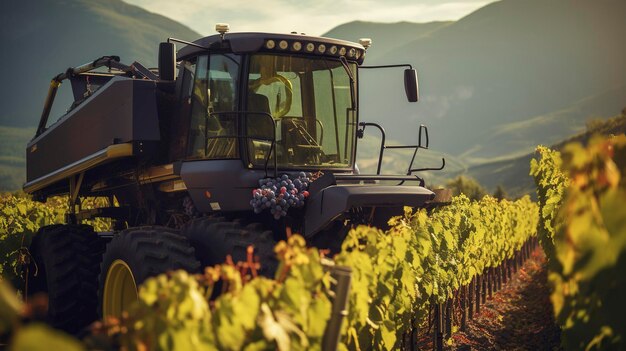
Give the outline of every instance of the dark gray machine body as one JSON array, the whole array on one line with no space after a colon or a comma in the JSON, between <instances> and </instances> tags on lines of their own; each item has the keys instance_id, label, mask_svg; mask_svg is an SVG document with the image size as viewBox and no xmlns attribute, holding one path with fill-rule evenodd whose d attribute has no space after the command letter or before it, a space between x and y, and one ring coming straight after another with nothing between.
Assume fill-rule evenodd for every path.
<instances>
[{"instance_id":1,"label":"dark gray machine body","mask_svg":"<svg viewBox=\"0 0 626 351\"><path fill-rule=\"evenodd\" d=\"M89 97L89 101L79 105L62 117L45 131L30 142L27 147L27 184L71 164L76 163L114 144L158 141L160 137L156 95L156 85L155 81L140 80L123 77L114 77Z\"/></svg>"},{"instance_id":2,"label":"dark gray machine body","mask_svg":"<svg viewBox=\"0 0 626 351\"><path fill-rule=\"evenodd\" d=\"M80 196L106 196L120 205L107 211L86 211L84 215L74 213L68 221L76 222L96 215L113 218L124 227L147 225L180 225L179 218L191 219L199 215L225 216L231 219L251 217L276 231L298 230L309 239L317 233L333 231L330 227L351 221L363 224L362 218L372 219L377 214L382 220L391 213L402 212L402 206L423 207L435 198L434 193L423 187L425 181L412 174L415 170L396 176L381 175L380 170L374 175L360 175L355 167L356 139L362 137L366 126L377 126L383 134L379 160L381 165L384 148L428 148L422 144L422 126L417 146L386 146L383 128L373 123L358 123L357 92L357 73L352 71L349 65L362 65L365 53L363 45L333 39L294 34L239 33L208 37L189 43L176 54L172 43L169 55L160 55L160 69L167 66L171 74L160 77L156 71L147 69L136 62L128 66L119 63L119 56L106 56L53 77L36 137L27 145L27 181L23 189L39 199L67 193L74 204ZM346 126L345 149L352 142L350 164L336 168L330 163L317 170L307 163L279 168L274 151L274 166L269 156L264 168L249 161L247 143L249 138L244 117L248 112L246 79L254 76L250 57L256 53L278 57L287 53L297 58L333 60L342 63L347 73L345 79L355 83L350 98L355 120L350 122L355 134L349 135ZM188 151L192 123L191 112L193 73L185 73L187 68L196 62L196 58L211 52L241 55L240 85L235 110L241 120L235 136L241 152L238 158L216 159L191 157ZM304 170L322 172L329 177L311 183L306 205L289 213L288 218L276 220L266 214L254 215L250 201L260 179L285 174L295 177ZM75 101L69 111L51 126L47 126L50 108L59 85L66 79L72 82ZM417 183L421 185L380 185L386 181L394 181L398 184ZM173 77L177 59L180 72L178 78ZM351 217L355 211L367 215L357 219ZM411 69L408 76L413 75L415 90L417 86L415 71ZM93 71L109 67L108 73ZM289 137L277 138L275 131L272 142ZM410 81L405 70L405 87ZM306 97L313 99L312 91Z\"/></svg>"}]
</instances>

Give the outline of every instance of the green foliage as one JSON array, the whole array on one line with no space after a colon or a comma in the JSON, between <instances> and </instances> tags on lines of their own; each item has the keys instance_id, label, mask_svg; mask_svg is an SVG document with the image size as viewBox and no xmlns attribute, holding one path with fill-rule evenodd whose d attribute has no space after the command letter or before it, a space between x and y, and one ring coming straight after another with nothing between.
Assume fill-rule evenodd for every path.
<instances>
[{"instance_id":1,"label":"green foliage","mask_svg":"<svg viewBox=\"0 0 626 351\"><path fill-rule=\"evenodd\" d=\"M360 226L350 231L343 244L342 252L334 257L334 264L351 267L353 273L346 320L343 327L341 349L358 350L395 350L402 346L402 336L415 325L425 322L431 302L444 302L461 286L469 283L473 277L511 257L536 231L538 220L537 206L526 197L514 202L486 197L479 201L471 201L465 196L459 196L448 206L434 210L429 216L425 210L406 209L404 216L391 219L391 230L384 232L375 228ZM152 349L286 350L320 350L331 308L330 275L324 268L320 254L316 249L306 247L304 239L297 235L275 246L280 264L274 280L254 276L253 262L244 263L246 269L230 264L207 268L203 275L194 277L184 272L176 272L149 279L140 288L140 301L121 322L122 346L131 350ZM221 294L209 307L206 300L219 287Z\"/></svg>"},{"instance_id":2,"label":"green foliage","mask_svg":"<svg viewBox=\"0 0 626 351\"><path fill-rule=\"evenodd\" d=\"M13 327L17 324L18 318L22 305L16 295L15 291L4 281L0 280L0 336L5 335L12 331Z\"/></svg>"},{"instance_id":3,"label":"green foliage","mask_svg":"<svg viewBox=\"0 0 626 351\"><path fill-rule=\"evenodd\" d=\"M543 146L539 146L536 151L540 158L531 160L530 167L530 174L534 177L537 188L538 203L540 208L540 221L538 230L540 234L540 241L551 265L558 265L558 261L552 259L555 255L554 239L555 225L557 210L561 205L567 188L569 184L569 179L561 170L561 160L560 153Z\"/></svg>"},{"instance_id":4,"label":"green foliage","mask_svg":"<svg viewBox=\"0 0 626 351\"><path fill-rule=\"evenodd\" d=\"M16 287L22 286L22 279L19 265L27 253L20 248L28 248L33 236L40 227L57 223L62 223L68 208L66 197L57 197L51 198L45 203L33 201L25 194L0 194L0 273L2 277L9 280ZM92 208L104 206L108 201L103 198L89 198L83 200L83 208ZM110 227L110 220L100 218L85 222L94 226L95 230L103 231Z\"/></svg>"},{"instance_id":5,"label":"green foliage","mask_svg":"<svg viewBox=\"0 0 626 351\"><path fill-rule=\"evenodd\" d=\"M69 335L63 333L43 324L31 324L23 327L17 331L9 349L11 351L44 351L53 350L76 351L81 351L85 350L84 345L74 338Z\"/></svg>"},{"instance_id":6,"label":"green foliage","mask_svg":"<svg viewBox=\"0 0 626 351\"><path fill-rule=\"evenodd\" d=\"M280 263L275 280L256 276L255 264L250 262L250 274L245 274L233 264L208 267L202 275L194 276L182 271L178 271L148 279L140 288L138 303L133 306L129 314L108 329L120 332L121 347L131 350L190 350L195 349L218 350L321 350L322 337L332 308L329 297L330 275L323 267L319 252L315 249L307 248L302 237L293 235L289 240L278 244L276 250ZM208 299L217 287L221 287L221 295L209 306Z\"/></svg>"},{"instance_id":7,"label":"green foliage","mask_svg":"<svg viewBox=\"0 0 626 351\"><path fill-rule=\"evenodd\" d=\"M528 238L535 235L538 219L537 206L526 197L514 202L504 200L499 202L488 196L479 201L471 201L464 195L453 198L452 205L434 210L429 216L425 210L413 211L407 207L404 217L391 218L392 228L387 232L363 226L351 231L343 244L342 252L335 258L338 264L353 267L352 288L349 303L349 314L347 320L347 348L357 350L392 350L399 349L402 336L415 323L422 322L428 314L430 302L444 302L462 285L468 284L474 276L512 256Z\"/></svg>"},{"instance_id":8,"label":"green foliage","mask_svg":"<svg viewBox=\"0 0 626 351\"><path fill-rule=\"evenodd\" d=\"M332 279L326 266L334 264L351 267L353 273L346 320L343 325L340 350L393 350L401 348L404 334L413 327L425 324L431 303L445 301L461 286L469 283L474 276L512 256L530 236L535 235L538 219L537 206L526 197L516 201L498 200L488 196L479 201L472 201L462 194L454 199L450 205L432 211L405 209L405 215L390 219L391 229L385 232L375 228L360 226L350 231L343 244L342 252L330 260L323 257L317 249L307 247L304 239L296 234L275 247L279 264L274 280L257 276L258 262L254 261L252 247L248 252L248 260L236 265L231 262L214 267L207 267L202 275L191 275L183 271L170 272L146 280L139 289L139 301L119 319L109 318L95 328L87 344L91 348L121 348L129 350L182 350L195 349L218 350L321 350L324 336L332 305ZM214 289L220 289L218 298L211 302L209 297L217 293ZM63 208L62 200L56 206Z\"/></svg>"},{"instance_id":9,"label":"green foliage","mask_svg":"<svg viewBox=\"0 0 626 351\"><path fill-rule=\"evenodd\" d=\"M20 248L23 246L28 247L33 235L40 227L54 223L57 223L62 220L63 210L58 208L53 204L46 204L35 202L24 196L5 195L0 197L0 273L4 278L9 280L16 286L21 286L21 273L19 267L21 255Z\"/></svg>"},{"instance_id":10,"label":"green foliage","mask_svg":"<svg viewBox=\"0 0 626 351\"><path fill-rule=\"evenodd\" d=\"M21 318L25 310L23 304L17 297L16 291L2 280L0 280L0 344L4 342L7 335L11 335L9 350L14 351L40 351L55 350L78 351L86 349L79 341L70 336L42 324L37 323L25 326L20 325Z\"/></svg>"},{"instance_id":11,"label":"green foliage","mask_svg":"<svg viewBox=\"0 0 626 351\"><path fill-rule=\"evenodd\" d=\"M458 195L463 194L472 200L479 200L483 198L488 192L474 179L470 177L461 175L446 183L446 187L452 189L454 195Z\"/></svg>"},{"instance_id":12,"label":"green foliage","mask_svg":"<svg viewBox=\"0 0 626 351\"><path fill-rule=\"evenodd\" d=\"M556 318L563 328L562 340L566 349L624 349L626 333L626 319L623 313L624 308L623 293L626 289L626 279L623 273L626 267L626 136L609 138L593 137L586 148L577 143L568 144L563 150L562 161L559 153L540 147L541 159L531 165L537 184L541 210L541 238L547 248L546 252L553 263L550 267L549 279L552 289L551 297Z\"/></svg>"}]
</instances>

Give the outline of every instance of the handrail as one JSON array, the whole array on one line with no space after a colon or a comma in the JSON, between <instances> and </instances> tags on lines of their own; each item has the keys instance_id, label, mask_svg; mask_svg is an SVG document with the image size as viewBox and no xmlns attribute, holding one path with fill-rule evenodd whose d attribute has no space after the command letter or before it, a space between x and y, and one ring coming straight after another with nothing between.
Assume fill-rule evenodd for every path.
<instances>
[{"instance_id":1,"label":"handrail","mask_svg":"<svg viewBox=\"0 0 626 351\"><path fill-rule=\"evenodd\" d=\"M265 178L268 176L268 169L270 156L273 154L274 162L274 177L278 177L277 156L277 152L275 151L276 143L276 122L270 113L257 111L220 111L218 112L210 112L208 116L213 116L229 114L245 114L243 115L251 114L255 114L265 116L269 118L272 122L273 138L271 139L261 136L247 135L247 133L244 135L236 134L238 135L223 135L219 136L205 137L205 142L210 139L227 138L237 138L238 140L243 138L247 141L251 139L266 141L271 142L270 149L264 163Z\"/></svg>"},{"instance_id":2,"label":"handrail","mask_svg":"<svg viewBox=\"0 0 626 351\"><path fill-rule=\"evenodd\" d=\"M372 126L378 128L381 133L381 143L377 168L377 173L375 174L379 175L381 170L383 155L385 147L385 143L386 137L385 131L383 127L376 123L370 122L360 122L359 125L363 128L357 131L357 137L359 138L363 138L366 126Z\"/></svg>"},{"instance_id":3,"label":"handrail","mask_svg":"<svg viewBox=\"0 0 626 351\"><path fill-rule=\"evenodd\" d=\"M418 149L429 149L429 138L428 129L424 124L420 124L418 136L418 145L386 145L386 134L384 128L377 123L369 122L360 122L359 125L361 129L357 130L357 136L359 139L364 137L365 128L368 126L376 127L381 133L381 141L376 175L380 175L384 153L385 149L414 149L412 157L406 174L409 176L414 172L430 170L442 170L445 166L445 159L442 157L442 165L437 168L420 168L414 169L413 164L415 160ZM425 134L425 146L422 142L422 134ZM402 179L401 185L404 181L411 179ZM420 181L423 185L423 180Z\"/></svg>"},{"instance_id":4,"label":"handrail","mask_svg":"<svg viewBox=\"0 0 626 351\"><path fill-rule=\"evenodd\" d=\"M51 80L48 94L44 103L44 107L37 130L35 137L41 135L45 130L49 115L59 86L61 85L62 81L76 75L87 72L105 66L111 68L115 68L127 72L133 69L132 68L120 63L120 59L119 56L103 56L93 61L73 68L71 67L64 72L57 75Z\"/></svg>"}]
</instances>

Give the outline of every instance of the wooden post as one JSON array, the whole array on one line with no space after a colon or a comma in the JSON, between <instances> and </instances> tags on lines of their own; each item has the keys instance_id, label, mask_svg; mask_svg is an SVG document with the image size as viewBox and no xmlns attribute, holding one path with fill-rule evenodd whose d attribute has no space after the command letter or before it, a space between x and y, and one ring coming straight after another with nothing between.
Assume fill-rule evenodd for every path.
<instances>
[{"instance_id":1,"label":"wooden post","mask_svg":"<svg viewBox=\"0 0 626 351\"><path fill-rule=\"evenodd\" d=\"M435 314L434 337L434 349L437 351L443 351L443 335L442 331L443 327L442 311L442 307L440 303L435 304Z\"/></svg>"},{"instance_id":2,"label":"wooden post","mask_svg":"<svg viewBox=\"0 0 626 351\"><path fill-rule=\"evenodd\" d=\"M449 298L446 300L445 311L445 338L447 339L451 338L452 334L452 327L453 299Z\"/></svg>"},{"instance_id":3,"label":"wooden post","mask_svg":"<svg viewBox=\"0 0 626 351\"><path fill-rule=\"evenodd\" d=\"M491 267L488 269L487 276L487 285L488 297L491 298L492 298L493 288L494 284L493 283L493 267ZM485 302L484 299L483 302Z\"/></svg>"},{"instance_id":4,"label":"wooden post","mask_svg":"<svg viewBox=\"0 0 626 351\"><path fill-rule=\"evenodd\" d=\"M483 305L486 303L487 291L488 271L489 270L487 270L481 279L482 284L481 289L481 301Z\"/></svg>"},{"instance_id":5,"label":"wooden post","mask_svg":"<svg viewBox=\"0 0 626 351\"><path fill-rule=\"evenodd\" d=\"M466 331L467 329L467 319L468 315L467 302L467 285L466 287L465 285L461 287L460 299L461 297L461 331Z\"/></svg>"},{"instance_id":6,"label":"wooden post","mask_svg":"<svg viewBox=\"0 0 626 351\"><path fill-rule=\"evenodd\" d=\"M418 335L418 328L417 323L415 319L412 319L412 324L409 339L410 344L409 349L411 351L418 351L417 345Z\"/></svg>"},{"instance_id":7,"label":"wooden post","mask_svg":"<svg viewBox=\"0 0 626 351\"><path fill-rule=\"evenodd\" d=\"M331 275L336 282L337 282L333 290L335 294L332 304L331 316L326 326L322 342L323 342L322 349L327 350L337 350L341 334L341 328L343 320L347 315L349 294L351 282L351 277L352 271L350 267L340 266L334 266L331 270Z\"/></svg>"},{"instance_id":8,"label":"wooden post","mask_svg":"<svg viewBox=\"0 0 626 351\"><path fill-rule=\"evenodd\" d=\"M475 310L478 315L480 313L481 299L481 293L482 279L482 275L478 275L476 278L475 291L475 300L476 308Z\"/></svg>"},{"instance_id":9,"label":"wooden post","mask_svg":"<svg viewBox=\"0 0 626 351\"><path fill-rule=\"evenodd\" d=\"M513 259L509 258L509 269L507 271L507 276L509 279L513 279ZM513 257L515 257L514 255Z\"/></svg>"},{"instance_id":10,"label":"wooden post","mask_svg":"<svg viewBox=\"0 0 626 351\"><path fill-rule=\"evenodd\" d=\"M469 319L472 320L474 311L473 309L474 303L473 305L474 297L475 283L476 277L473 277L471 281L467 290L467 294L468 312Z\"/></svg>"}]
</instances>

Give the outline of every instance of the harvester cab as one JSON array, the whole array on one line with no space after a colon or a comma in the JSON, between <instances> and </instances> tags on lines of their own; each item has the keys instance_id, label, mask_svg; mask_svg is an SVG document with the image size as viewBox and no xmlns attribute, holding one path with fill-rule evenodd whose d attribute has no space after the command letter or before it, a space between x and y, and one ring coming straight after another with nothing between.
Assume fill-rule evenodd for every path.
<instances>
[{"instance_id":1,"label":"harvester cab","mask_svg":"<svg viewBox=\"0 0 626 351\"><path fill-rule=\"evenodd\" d=\"M109 242L104 252L72 253L101 261L98 304L101 315L118 315L136 296L136 286L147 277L174 268L192 269L223 262L228 254L236 261L246 259L247 246L253 245L266 274L273 272L273 244L291 233L301 233L309 244L337 252L349 228L362 223L384 227L390 216L403 214L403 206L425 207L436 197L415 173L431 168L413 168L418 149L428 148L428 130L420 125L416 145L387 145L385 131L379 124L359 122L359 70L404 67L404 85L408 101L418 101L417 73L410 65L363 66L369 39L357 43L300 34L228 33L228 25L217 25L218 34L190 42L171 38L159 45L159 69L146 69L140 64L124 65L113 55L68 70L53 78L37 133L27 147L27 182L23 188L39 200L67 193L70 209L65 226L42 229L32 249L43 258L58 255L47 242L63 235L79 235ZM376 174L360 174L355 161L358 138L363 138L366 128L379 130L381 138ZM72 82L75 100L69 111L53 124L47 123L57 87L67 78ZM407 172L396 175L380 174L385 149L413 149L413 156ZM114 222L111 232L95 234L79 224L82 220L106 216ZM81 197L108 197L108 206L92 209L82 208ZM54 271L47 270L48 281L56 279ZM175 43L184 45L177 51Z\"/></svg>"},{"instance_id":2,"label":"harvester cab","mask_svg":"<svg viewBox=\"0 0 626 351\"><path fill-rule=\"evenodd\" d=\"M240 187L246 183L258 188L257 180L264 178L275 178L285 173L293 178L300 172L322 172L332 178L325 188L320 189L320 209L313 210L310 205L303 217L292 222L309 238L354 207L399 207L403 205L422 206L433 194L421 187L379 187L370 185L331 188L341 182L350 184L388 180L403 182L414 181L423 186L423 180L413 174L412 165L406 175L382 176L379 167L376 175L357 175L355 162L357 142L368 125L377 126L384 135L384 130L374 123L358 123L358 72L362 67L366 49L363 45L325 38L316 38L295 34L284 35L260 33L222 33L190 43L174 39L161 45L160 63L172 66L178 60L180 69L176 80L181 112L179 123L189 127L174 139L183 141L173 158L189 160L182 166L181 177L199 211L208 212L217 209L228 212L248 210L249 187ZM408 100L414 102L418 100L417 72L410 67L405 70L405 88ZM347 192L345 201L334 202L339 207L326 206L321 199L335 192ZM175 55L175 42L188 44ZM416 150L428 147L424 144L407 146ZM420 127L420 134L427 135L426 127ZM389 146L381 144L381 155ZM377 66L372 68L386 68L398 66ZM372 41L362 40L367 47Z\"/></svg>"}]
</instances>

